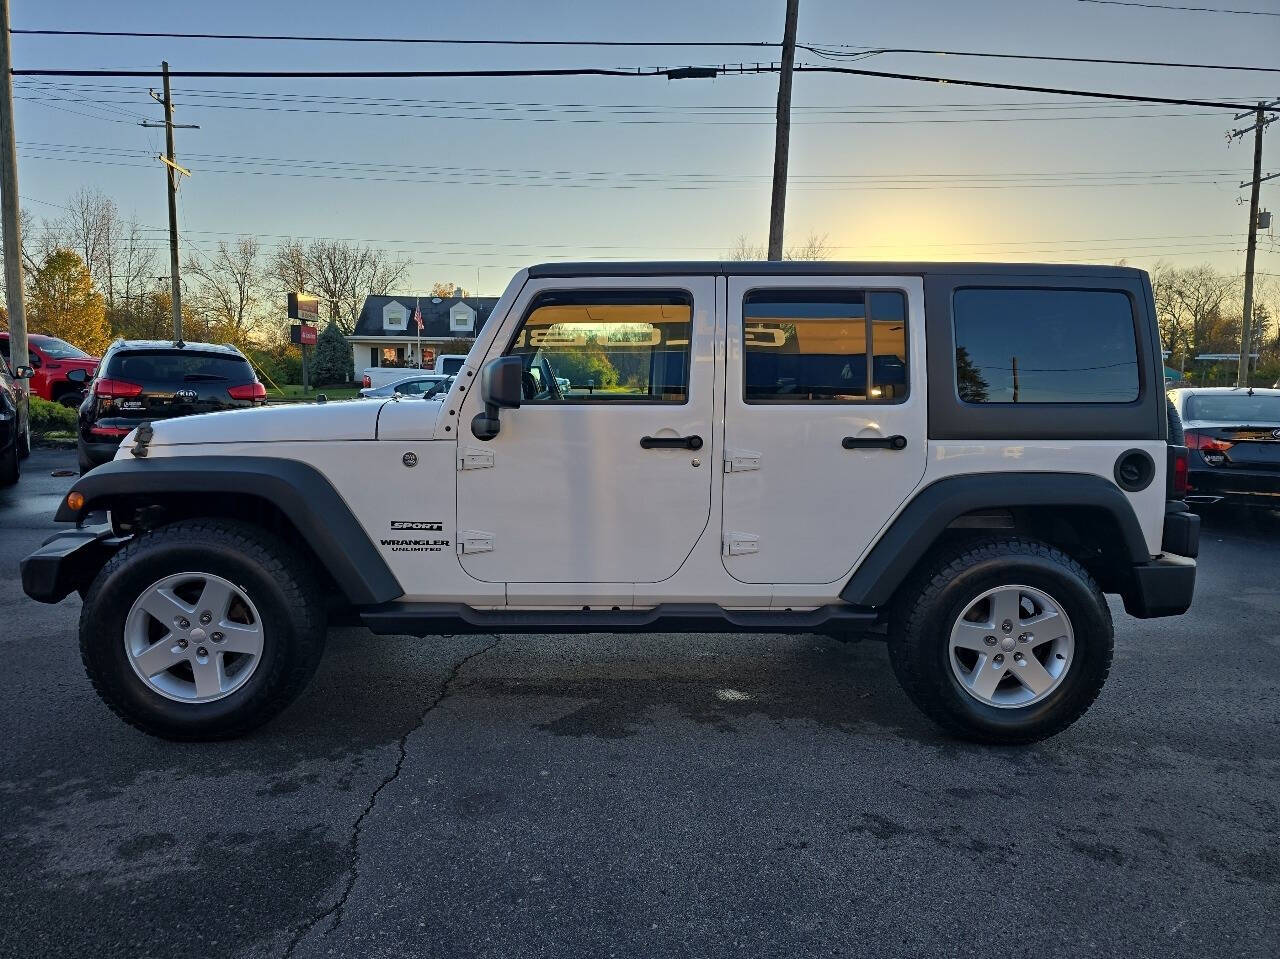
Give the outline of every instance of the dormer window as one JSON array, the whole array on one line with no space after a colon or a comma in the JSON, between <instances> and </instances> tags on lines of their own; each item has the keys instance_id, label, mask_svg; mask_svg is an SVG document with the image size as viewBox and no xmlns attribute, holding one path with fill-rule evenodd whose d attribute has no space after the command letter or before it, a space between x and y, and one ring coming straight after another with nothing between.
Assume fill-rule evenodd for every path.
<instances>
[{"instance_id":1,"label":"dormer window","mask_svg":"<svg viewBox=\"0 0 1280 959\"><path fill-rule=\"evenodd\" d=\"M388 330L402 331L407 328L409 316L409 310L402 304L396 301L390 301L383 308L383 329Z\"/></svg>"},{"instance_id":2,"label":"dormer window","mask_svg":"<svg viewBox=\"0 0 1280 959\"><path fill-rule=\"evenodd\" d=\"M474 332L476 314L475 310L464 302L459 302L450 308L450 332Z\"/></svg>"}]
</instances>

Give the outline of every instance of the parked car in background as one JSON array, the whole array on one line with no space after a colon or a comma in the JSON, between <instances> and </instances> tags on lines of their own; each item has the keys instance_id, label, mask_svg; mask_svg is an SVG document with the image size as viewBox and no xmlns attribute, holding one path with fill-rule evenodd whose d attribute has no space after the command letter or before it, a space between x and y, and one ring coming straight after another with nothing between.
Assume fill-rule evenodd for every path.
<instances>
[{"instance_id":1,"label":"parked car in background","mask_svg":"<svg viewBox=\"0 0 1280 959\"><path fill-rule=\"evenodd\" d=\"M123 438L143 422L232 409L262 406L267 393L246 357L234 346L191 342L179 344L157 341L121 341L109 347L79 409L78 454L81 475L113 458Z\"/></svg>"},{"instance_id":2,"label":"parked car in background","mask_svg":"<svg viewBox=\"0 0 1280 959\"><path fill-rule=\"evenodd\" d=\"M387 398L397 395L429 398L435 396L452 384L454 377L438 374L418 374L401 379L393 383L378 387L359 389L359 396L367 398Z\"/></svg>"},{"instance_id":3,"label":"parked car in background","mask_svg":"<svg viewBox=\"0 0 1280 959\"><path fill-rule=\"evenodd\" d=\"M83 398L85 380L91 378L100 362L99 359L58 338L39 334L28 334L29 365L35 370L30 382L30 391L44 399L75 408L79 406ZM0 353L7 363L10 358L9 333L3 331L0 335ZM83 377L73 377L68 374L78 370L83 371Z\"/></svg>"},{"instance_id":4,"label":"parked car in background","mask_svg":"<svg viewBox=\"0 0 1280 959\"><path fill-rule=\"evenodd\" d=\"M436 357L433 368L436 373L451 375L456 375L462 367L467 359L467 355L463 354L445 354Z\"/></svg>"},{"instance_id":5,"label":"parked car in background","mask_svg":"<svg viewBox=\"0 0 1280 959\"><path fill-rule=\"evenodd\" d=\"M423 368L395 366L397 367L368 367L361 373L361 389L375 389L393 384L408 377L418 375L434 375L434 371Z\"/></svg>"},{"instance_id":6,"label":"parked car in background","mask_svg":"<svg viewBox=\"0 0 1280 959\"><path fill-rule=\"evenodd\" d=\"M1224 502L1280 507L1280 389L1245 389L1220 387L1171 390L1169 395L1182 420L1185 445L1189 450L1187 502L1204 505Z\"/></svg>"},{"instance_id":7,"label":"parked car in background","mask_svg":"<svg viewBox=\"0 0 1280 959\"><path fill-rule=\"evenodd\" d=\"M29 412L29 401L26 391L18 384L18 380L31 378L34 372L29 365L11 371L7 361L0 362L0 488L14 485L20 477L20 461L31 453L31 430Z\"/></svg>"}]
</instances>

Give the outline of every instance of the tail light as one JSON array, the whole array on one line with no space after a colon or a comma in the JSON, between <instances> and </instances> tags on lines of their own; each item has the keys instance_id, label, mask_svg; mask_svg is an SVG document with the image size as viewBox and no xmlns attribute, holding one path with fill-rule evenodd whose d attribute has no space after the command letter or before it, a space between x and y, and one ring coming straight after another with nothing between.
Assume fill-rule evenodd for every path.
<instances>
[{"instance_id":1,"label":"tail light","mask_svg":"<svg viewBox=\"0 0 1280 959\"><path fill-rule=\"evenodd\" d=\"M114 427L94 426L88 431L93 435L111 438L120 438L126 435L131 431L132 427Z\"/></svg>"},{"instance_id":2,"label":"tail light","mask_svg":"<svg viewBox=\"0 0 1280 959\"><path fill-rule=\"evenodd\" d=\"M264 386L261 382L255 381L251 383L235 386L228 388L227 392L232 399L241 400L264 400L266 396L266 391Z\"/></svg>"},{"instance_id":3,"label":"tail light","mask_svg":"<svg viewBox=\"0 0 1280 959\"><path fill-rule=\"evenodd\" d=\"M1210 452L1225 453L1234 445L1231 441L1223 440L1193 431L1185 431L1184 436L1185 445L1189 448L1199 450L1203 452Z\"/></svg>"},{"instance_id":4,"label":"tail light","mask_svg":"<svg viewBox=\"0 0 1280 959\"><path fill-rule=\"evenodd\" d=\"M365 374L362 378L362 386L365 388L372 388L371 379L369 375Z\"/></svg>"},{"instance_id":5,"label":"tail light","mask_svg":"<svg viewBox=\"0 0 1280 959\"><path fill-rule=\"evenodd\" d=\"M142 385L120 380L110 379L99 379L94 382L94 393L98 396L105 398L112 398L131 397L140 395L143 391Z\"/></svg>"},{"instance_id":6,"label":"tail light","mask_svg":"<svg viewBox=\"0 0 1280 959\"><path fill-rule=\"evenodd\" d=\"M1173 446L1169 448L1169 491L1172 498L1181 498L1189 491L1188 460L1188 451L1186 447Z\"/></svg>"}]
</instances>

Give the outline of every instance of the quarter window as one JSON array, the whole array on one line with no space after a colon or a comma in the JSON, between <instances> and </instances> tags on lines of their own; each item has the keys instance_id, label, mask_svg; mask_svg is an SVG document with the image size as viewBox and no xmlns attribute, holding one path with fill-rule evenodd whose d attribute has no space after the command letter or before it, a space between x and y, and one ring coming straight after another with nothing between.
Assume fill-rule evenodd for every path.
<instances>
[{"instance_id":1,"label":"quarter window","mask_svg":"<svg viewBox=\"0 0 1280 959\"><path fill-rule=\"evenodd\" d=\"M969 403L1122 403L1137 400L1140 392L1135 324L1129 296L1118 291L999 288L972 288L956 290L953 302L957 388L960 399Z\"/></svg>"},{"instance_id":2,"label":"quarter window","mask_svg":"<svg viewBox=\"0 0 1280 959\"><path fill-rule=\"evenodd\" d=\"M584 402L616 402L683 403L687 400L692 309L692 299L686 291L575 291L543 293L535 299L506 354L521 357L524 365L524 400L530 403Z\"/></svg>"},{"instance_id":3,"label":"quarter window","mask_svg":"<svg viewBox=\"0 0 1280 959\"><path fill-rule=\"evenodd\" d=\"M908 394L905 295L899 291L837 290L768 290L748 292L743 304L744 399L749 403L901 402Z\"/></svg>"}]
</instances>

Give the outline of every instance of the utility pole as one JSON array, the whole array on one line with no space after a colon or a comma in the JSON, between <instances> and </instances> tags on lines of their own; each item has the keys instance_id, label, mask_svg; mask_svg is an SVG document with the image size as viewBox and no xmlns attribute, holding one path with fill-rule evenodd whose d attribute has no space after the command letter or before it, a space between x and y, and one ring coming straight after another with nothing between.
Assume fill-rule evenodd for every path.
<instances>
[{"instance_id":1,"label":"utility pole","mask_svg":"<svg viewBox=\"0 0 1280 959\"><path fill-rule=\"evenodd\" d=\"M775 148L768 248L768 260L781 261L783 254L783 238L788 168L793 69L794 65L799 0L787 0L786 17L780 69L776 122Z\"/></svg>"},{"instance_id":2,"label":"utility pole","mask_svg":"<svg viewBox=\"0 0 1280 959\"><path fill-rule=\"evenodd\" d=\"M1249 229L1247 242L1240 354L1236 387L1245 388L1249 387L1249 370L1251 354L1254 278L1259 206L1259 195L1261 183L1273 177L1262 177L1261 171L1264 133L1266 126L1275 120L1274 116L1267 118L1266 111L1280 102L1275 100L1270 104L1261 101L1254 112L1255 122L1253 126L1228 133L1228 141L1238 136L1242 137L1251 130L1254 134L1252 177L1248 184L1251 188L1249 208ZM1250 114L1238 114L1235 119L1240 119ZM1241 189L1247 184L1240 183Z\"/></svg>"},{"instance_id":3,"label":"utility pole","mask_svg":"<svg viewBox=\"0 0 1280 959\"><path fill-rule=\"evenodd\" d=\"M166 154L159 157L165 168L166 176L169 230L171 294L173 337L175 342L182 342L181 283L179 267L179 242L177 218L177 201L178 177L184 175L189 176L191 171L178 165L176 159L174 128L198 129L197 124L174 125L173 120L173 109L168 61L163 61L162 65L163 87L163 98L159 97L151 90L151 96L163 105L165 117L163 125L144 122L139 125L146 127L164 126L166 133Z\"/></svg>"},{"instance_id":4,"label":"utility pole","mask_svg":"<svg viewBox=\"0 0 1280 959\"><path fill-rule=\"evenodd\" d=\"M29 360L21 260L21 234L11 70L12 66L9 7L8 0L0 0L0 71L3 75L3 99L0 103L0 209L4 245L3 252L10 345L10 362L13 369L27 365ZM20 381L26 389L26 381Z\"/></svg>"}]
</instances>

